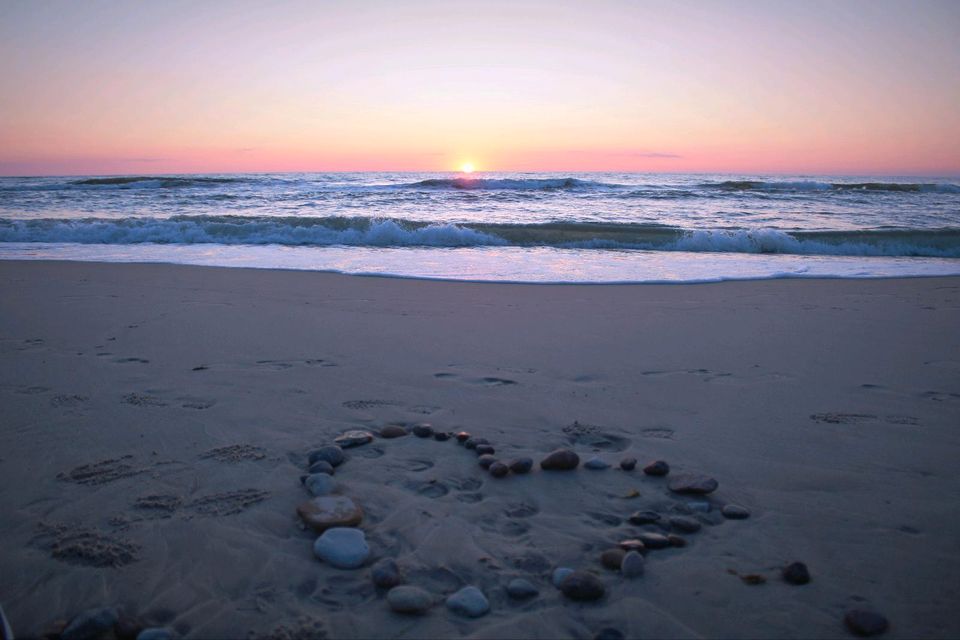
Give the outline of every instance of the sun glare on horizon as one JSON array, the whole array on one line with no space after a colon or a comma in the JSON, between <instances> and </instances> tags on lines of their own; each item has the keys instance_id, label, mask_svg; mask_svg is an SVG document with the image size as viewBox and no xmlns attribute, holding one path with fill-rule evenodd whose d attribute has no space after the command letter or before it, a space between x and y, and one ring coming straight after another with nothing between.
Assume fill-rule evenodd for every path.
<instances>
[{"instance_id":1,"label":"sun glare on horizon","mask_svg":"<svg viewBox=\"0 0 960 640\"><path fill-rule=\"evenodd\" d=\"M462 173L469 174L474 172L475 168L474 164L471 162L466 162L461 165L460 169Z\"/></svg>"}]
</instances>

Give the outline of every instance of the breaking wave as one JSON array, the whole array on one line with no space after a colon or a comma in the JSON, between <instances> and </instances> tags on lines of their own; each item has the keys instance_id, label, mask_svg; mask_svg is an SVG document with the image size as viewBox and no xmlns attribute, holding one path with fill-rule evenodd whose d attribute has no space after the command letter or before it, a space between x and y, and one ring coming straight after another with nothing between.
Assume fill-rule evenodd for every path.
<instances>
[{"instance_id":1,"label":"breaking wave","mask_svg":"<svg viewBox=\"0 0 960 640\"><path fill-rule=\"evenodd\" d=\"M622 185L585 180L570 177L564 178L545 178L505 179L477 178L462 176L453 178L434 178L397 186L407 188L456 189L469 190L473 189L480 190L492 189L501 190L556 190L577 189L610 188L622 187Z\"/></svg>"},{"instance_id":2,"label":"breaking wave","mask_svg":"<svg viewBox=\"0 0 960 640\"><path fill-rule=\"evenodd\" d=\"M909 193L913 192L942 193L960 193L960 185L945 183L904 183L870 182L849 183L844 182L796 181L765 181L732 180L723 182L703 183L700 187L719 189L729 191L858 191L869 192L873 191Z\"/></svg>"}]
</instances>

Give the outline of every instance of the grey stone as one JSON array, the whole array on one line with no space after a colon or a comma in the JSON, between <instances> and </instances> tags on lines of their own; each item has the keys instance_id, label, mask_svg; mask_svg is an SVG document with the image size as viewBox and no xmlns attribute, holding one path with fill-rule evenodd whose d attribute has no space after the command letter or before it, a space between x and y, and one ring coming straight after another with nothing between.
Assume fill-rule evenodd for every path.
<instances>
[{"instance_id":1,"label":"grey stone","mask_svg":"<svg viewBox=\"0 0 960 640\"><path fill-rule=\"evenodd\" d=\"M605 587L598 577L592 573L584 571L575 571L564 578L560 585L561 592L567 597L573 600L582 601L590 601L599 599L603 597L605 593Z\"/></svg>"},{"instance_id":2,"label":"grey stone","mask_svg":"<svg viewBox=\"0 0 960 640\"><path fill-rule=\"evenodd\" d=\"M389 589L398 585L403 581L397 563L392 558L384 558L374 564L371 570L371 579L376 587Z\"/></svg>"},{"instance_id":3,"label":"grey stone","mask_svg":"<svg viewBox=\"0 0 960 640\"><path fill-rule=\"evenodd\" d=\"M644 545L645 549L661 549L671 546L670 540L664 535L658 533L646 532L642 532L637 537Z\"/></svg>"},{"instance_id":4,"label":"grey stone","mask_svg":"<svg viewBox=\"0 0 960 640\"><path fill-rule=\"evenodd\" d=\"M608 469L611 465L605 461L598 457L593 457L584 464L584 467L593 470L603 470Z\"/></svg>"},{"instance_id":5,"label":"grey stone","mask_svg":"<svg viewBox=\"0 0 960 640\"><path fill-rule=\"evenodd\" d=\"M458 443L464 443L471 438L471 433L464 431L460 431L455 434L455 437Z\"/></svg>"},{"instance_id":6,"label":"grey stone","mask_svg":"<svg viewBox=\"0 0 960 640\"><path fill-rule=\"evenodd\" d=\"M471 436L464 442L464 446L468 449L475 449L478 445L485 444L489 444L488 440L484 438L473 437Z\"/></svg>"},{"instance_id":7,"label":"grey stone","mask_svg":"<svg viewBox=\"0 0 960 640\"><path fill-rule=\"evenodd\" d=\"M686 540L680 536L673 534L668 534L667 538L669 542L672 547L680 548L686 546Z\"/></svg>"},{"instance_id":8,"label":"grey stone","mask_svg":"<svg viewBox=\"0 0 960 640\"><path fill-rule=\"evenodd\" d=\"M670 470L669 464L662 460L656 460L646 465L643 470L646 475L655 476L664 476L668 474Z\"/></svg>"},{"instance_id":9,"label":"grey stone","mask_svg":"<svg viewBox=\"0 0 960 640\"><path fill-rule=\"evenodd\" d=\"M675 493L701 495L708 494L716 490L718 486L718 482L714 479L708 476L700 474L680 474L672 478L668 484L668 488Z\"/></svg>"},{"instance_id":10,"label":"grey stone","mask_svg":"<svg viewBox=\"0 0 960 640\"><path fill-rule=\"evenodd\" d=\"M845 612L844 621L849 630L855 634L861 636L874 636L884 633L889 627L889 623L886 617L876 611L868 610L856 609Z\"/></svg>"},{"instance_id":11,"label":"grey stone","mask_svg":"<svg viewBox=\"0 0 960 640\"><path fill-rule=\"evenodd\" d=\"M360 529L343 527L335 527L326 530L315 542L313 549L316 556L323 561L337 568L346 569L360 568L369 556L370 549L366 541L364 532Z\"/></svg>"},{"instance_id":12,"label":"grey stone","mask_svg":"<svg viewBox=\"0 0 960 640\"><path fill-rule=\"evenodd\" d=\"M485 454L478 457L478 462L479 466L486 469L490 467L493 463L497 461L496 457L491 454Z\"/></svg>"},{"instance_id":13,"label":"grey stone","mask_svg":"<svg viewBox=\"0 0 960 640\"><path fill-rule=\"evenodd\" d=\"M661 518L660 514L650 511L638 511L629 516L628 520L631 524L638 525L651 524L659 521Z\"/></svg>"},{"instance_id":14,"label":"grey stone","mask_svg":"<svg viewBox=\"0 0 960 640\"><path fill-rule=\"evenodd\" d=\"M643 575L645 567L645 561L642 555L636 551L631 551L624 555L620 568L621 574L627 578L633 578Z\"/></svg>"},{"instance_id":15,"label":"grey stone","mask_svg":"<svg viewBox=\"0 0 960 640\"><path fill-rule=\"evenodd\" d=\"M633 457L628 457L621 460L619 464L620 468L625 471L631 471L635 469L637 464L637 459Z\"/></svg>"},{"instance_id":16,"label":"grey stone","mask_svg":"<svg viewBox=\"0 0 960 640\"><path fill-rule=\"evenodd\" d=\"M539 595L539 590L528 580L521 578L515 578L508 583L506 590L509 597L518 600L530 598Z\"/></svg>"},{"instance_id":17,"label":"grey stone","mask_svg":"<svg viewBox=\"0 0 960 640\"><path fill-rule=\"evenodd\" d=\"M446 441L450 439L451 435L449 432L436 431L433 436L436 441Z\"/></svg>"},{"instance_id":18,"label":"grey stone","mask_svg":"<svg viewBox=\"0 0 960 640\"><path fill-rule=\"evenodd\" d=\"M380 437L388 439L403 437L408 435L408 431L402 426L394 424L388 424L381 428L380 433Z\"/></svg>"},{"instance_id":19,"label":"grey stone","mask_svg":"<svg viewBox=\"0 0 960 640\"><path fill-rule=\"evenodd\" d=\"M166 627L154 627L142 630L136 637L136 640L173 640L179 637L174 630Z\"/></svg>"},{"instance_id":20,"label":"grey stone","mask_svg":"<svg viewBox=\"0 0 960 640\"><path fill-rule=\"evenodd\" d=\"M350 430L334 439L334 443L343 448L349 448L363 445L372 441L374 437L369 431L361 430Z\"/></svg>"},{"instance_id":21,"label":"grey stone","mask_svg":"<svg viewBox=\"0 0 960 640\"><path fill-rule=\"evenodd\" d=\"M618 543L620 548L628 552L631 551L636 551L642 553L646 548L642 541L637 539L627 539L622 541Z\"/></svg>"},{"instance_id":22,"label":"grey stone","mask_svg":"<svg viewBox=\"0 0 960 640\"><path fill-rule=\"evenodd\" d=\"M477 455L491 455L495 453L495 448L491 445L482 443L475 446L475 451Z\"/></svg>"},{"instance_id":23,"label":"grey stone","mask_svg":"<svg viewBox=\"0 0 960 640\"><path fill-rule=\"evenodd\" d=\"M727 504L722 507L721 512L724 517L730 519L747 519L750 515L750 511L744 507L736 504Z\"/></svg>"},{"instance_id":24,"label":"grey stone","mask_svg":"<svg viewBox=\"0 0 960 640\"><path fill-rule=\"evenodd\" d=\"M315 497L301 504L297 508L298 514L305 523L320 534L333 527L352 527L360 523L363 517L362 509L346 496L328 496Z\"/></svg>"},{"instance_id":25,"label":"grey stone","mask_svg":"<svg viewBox=\"0 0 960 640\"><path fill-rule=\"evenodd\" d=\"M708 513L713 509L710 503L706 501L692 501L684 504L690 510L695 512Z\"/></svg>"},{"instance_id":26,"label":"grey stone","mask_svg":"<svg viewBox=\"0 0 960 640\"><path fill-rule=\"evenodd\" d=\"M606 568L612 570L619 570L622 562L626 554L625 550L621 548L607 549L601 555L601 564Z\"/></svg>"},{"instance_id":27,"label":"grey stone","mask_svg":"<svg viewBox=\"0 0 960 640\"><path fill-rule=\"evenodd\" d=\"M559 588L563 580L575 571L571 568L563 567L558 567L553 571L551 579L553 585Z\"/></svg>"},{"instance_id":28,"label":"grey stone","mask_svg":"<svg viewBox=\"0 0 960 640\"><path fill-rule=\"evenodd\" d=\"M693 518L685 516L674 516L669 519L669 522L672 528L684 533L694 533L700 530L702 526L700 522Z\"/></svg>"},{"instance_id":29,"label":"grey stone","mask_svg":"<svg viewBox=\"0 0 960 640\"><path fill-rule=\"evenodd\" d=\"M803 562L793 562L782 569L782 576L785 581L794 585L802 585L810 582L810 576L808 568Z\"/></svg>"},{"instance_id":30,"label":"grey stone","mask_svg":"<svg viewBox=\"0 0 960 640\"><path fill-rule=\"evenodd\" d=\"M412 430L414 435L421 438L428 438L434 435L434 431L432 425L425 423L421 423L414 426Z\"/></svg>"},{"instance_id":31,"label":"grey stone","mask_svg":"<svg viewBox=\"0 0 960 640\"><path fill-rule=\"evenodd\" d=\"M546 456L540 463L542 470L571 470L576 469L579 464L580 460L579 456L574 452L568 449L557 449Z\"/></svg>"},{"instance_id":32,"label":"grey stone","mask_svg":"<svg viewBox=\"0 0 960 640\"><path fill-rule=\"evenodd\" d=\"M489 602L480 589L474 586L466 586L448 597L446 601L446 606L452 611L457 614L473 618L479 617L487 613L490 608Z\"/></svg>"},{"instance_id":33,"label":"grey stone","mask_svg":"<svg viewBox=\"0 0 960 640\"><path fill-rule=\"evenodd\" d=\"M509 473L509 469L507 465L501 462L497 461L490 465L489 470L490 475L496 478L500 478L504 477Z\"/></svg>"},{"instance_id":34,"label":"grey stone","mask_svg":"<svg viewBox=\"0 0 960 640\"><path fill-rule=\"evenodd\" d=\"M392 610L398 613L411 614L424 614L433 604L434 600L433 596L422 588L410 585L403 585L392 588L387 595L387 601Z\"/></svg>"},{"instance_id":35,"label":"grey stone","mask_svg":"<svg viewBox=\"0 0 960 640\"><path fill-rule=\"evenodd\" d=\"M324 460L331 464L334 468L345 462L345 456L341 447L334 445L328 445L310 452L308 458L311 465L318 460Z\"/></svg>"},{"instance_id":36,"label":"grey stone","mask_svg":"<svg viewBox=\"0 0 960 640\"><path fill-rule=\"evenodd\" d=\"M90 609L82 612L73 618L63 631L60 637L63 640L92 640L113 629L119 618L119 614L116 608L112 607Z\"/></svg>"},{"instance_id":37,"label":"grey stone","mask_svg":"<svg viewBox=\"0 0 960 640\"><path fill-rule=\"evenodd\" d=\"M332 493L336 487L336 482L331 476L324 473L318 473L308 476L303 483L313 496L323 496Z\"/></svg>"},{"instance_id":38,"label":"grey stone","mask_svg":"<svg viewBox=\"0 0 960 640\"><path fill-rule=\"evenodd\" d=\"M309 466L308 471L309 474L316 474L320 473L330 475L334 475L334 467L327 461L322 459L318 459Z\"/></svg>"},{"instance_id":39,"label":"grey stone","mask_svg":"<svg viewBox=\"0 0 960 640\"><path fill-rule=\"evenodd\" d=\"M516 474L524 474L529 472L532 468L534 462L532 458L526 457L522 457L511 460L508 464L509 470Z\"/></svg>"}]
</instances>

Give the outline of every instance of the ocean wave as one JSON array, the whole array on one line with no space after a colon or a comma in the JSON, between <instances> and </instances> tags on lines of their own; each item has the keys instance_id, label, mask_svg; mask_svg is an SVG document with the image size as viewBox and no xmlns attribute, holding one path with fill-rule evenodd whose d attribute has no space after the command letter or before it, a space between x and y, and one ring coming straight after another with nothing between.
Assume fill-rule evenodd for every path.
<instances>
[{"instance_id":1,"label":"ocean wave","mask_svg":"<svg viewBox=\"0 0 960 640\"><path fill-rule=\"evenodd\" d=\"M243 178L233 177L191 176L118 176L114 177L107 177L87 178L69 182L70 185L79 186L112 187L166 188L173 188L212 185L239 182Z\"/></svg>"},{"instance_id":2,"label":"ocean wave","mask_svg":"<svg viewBox=\"0 0 960 640\"><path fill-rule=\"evenodd\" d=\"M734 191L845 191L919 193L960 193L960 185L945 183L904 183L870 182L849 183L844 182L796 181L765 181L731 180L720 182L702 183L700 187Z\"/></svg>"},{"instance_id":3,"label":"ocean wave","mask_svg":"<svg viewBox=\"0 0 960 640\"><path fill-rule=\"evenodd\" d=\"M540 178L508 179L478 178L461 176L452 178L433 178L396 186L407 188L451 189L472 190L560 190L622 187L622 185L585 180L570 177L564 178Z\"/></svg>"},{"instance_id":4,"label":"ocean wave","mask_svg":"<svg viewBox=\"0 0 960 640\"><path fill-rule=\"evenodd\" d=\"M107 244L193 244L318 246L429 247L514 246L669 251L856 256L900 256L960 258L960 229L883 229L860 231L786 231L775 229L687 229L669 226L618 223L564 222L536 224L432 223L411 220L338 217L203 216L177 216L169 218L81 219L0 219L0 242Z\"/></svg>"}]
</instances>

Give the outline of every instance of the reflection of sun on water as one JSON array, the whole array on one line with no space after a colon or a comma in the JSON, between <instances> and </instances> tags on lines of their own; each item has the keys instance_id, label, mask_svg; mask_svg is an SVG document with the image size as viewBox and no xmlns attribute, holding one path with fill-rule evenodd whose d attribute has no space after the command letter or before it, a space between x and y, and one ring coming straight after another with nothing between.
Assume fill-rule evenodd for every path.
<instances>
[{"instance_id":1,"label":"reflection of sun on water","mask_svg":"<svg viewBox=\"0 0 960 640\"><path fill-rule=\"evenodd\" d=\"M474 164L470 162L466 162L461 165L461 171L464 173L469 174L474 171Z\"/></svg>"}]
</instances>

